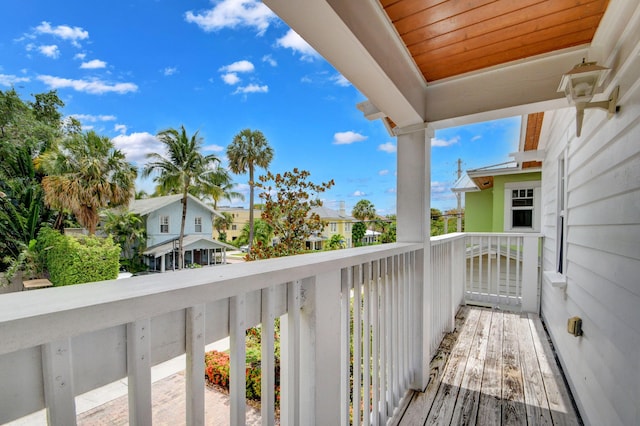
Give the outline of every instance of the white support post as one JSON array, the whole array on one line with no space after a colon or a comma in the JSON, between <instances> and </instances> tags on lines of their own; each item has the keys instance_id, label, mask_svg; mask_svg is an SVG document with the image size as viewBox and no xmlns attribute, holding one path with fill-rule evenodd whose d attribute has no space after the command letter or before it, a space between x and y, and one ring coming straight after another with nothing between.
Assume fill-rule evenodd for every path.
<instances>
[{"instance_id":1,"label":"white support post","mask_svg":"<svg viewBox=\"0 0 640 426\"><path fill-rule=\"evenodd\" d=\"M430 167L431 139L434 135L433 129L427 127L408 133L403 133L398 136L397 175L398 184L397 193L397 242L416 242L424 244L424 252L416 260L416 294L413 299L416 304L416 322L414 347L415 359L421 364L413 366L415 373L412 388L420 390L425 389L429 379L431 299L430 232Z\"/></svg>"},{"instance_id":2,"label":"white support post","mask_svg":"<svg viewBox=\"0 0 640 426\"><path fill-rule=\"evenodd\" d=\"M60 340L42 345L42 360L44 387L44 393L48 424L54 426L76 425L76 411L73 385L71 343L69 338L65 338Z\"/></svg>"},{"instance_id":3,"label":"white support post","mask_svg":"<svg viewBox=\"0 0 640 426\"><path fill-rule=\"evenodd\" d=\"M150 319L147 318L127 324L127 360L128 382L129 422L132 425L147 425L152 424L151 371L150 346L151 333L150 326Z\"/></svg>"},{"instance_id":4,"label":"white support post","mask_svg":"<svg viewBox=\"0 0 640 426\"><path fill-rule=\"evenodd\" d=\"M292 426L300 424L300 329L301 281L296 281L287 283L287 314L281 316L281 422L282 426Z\"/></svg>"},{"instance_id":5,"label":"white support post","mask_svg":"<svg viewBox=\"0 0 640 426\"><path fill-rule=\"evenodd\" d=\"M201 304L186 309L186 369L185 373L186 379L186 424L189 426L204 425L204 416L205 412L204 397L205 388L204 377L204 366L205 344L204 340L205 330L205 305Z\"/></svg>"},{"instance_id":6,"label":"white support post","mask_svg":"<svg viewBox=\"0 0 640 426\"><path fill-rule=\"evenodd\" d=\"M522 312L538 313L538 241L539 239L537 235L523 237L522 287L521 285L522 296Z\"/></svg>"},{"instance_id":7,"label":"white support post","mask_svg":"<svg viewBox=\"0 0 640 426\"><path fill-rule=\"evenodd\" d=\"M231 413L230 415L231 425L244 425L246 422L246 346L245 338L246 328L246 311L245 294L237 296L230 297L229 317L230 319L230 391Z\"/></svg>"},{"instance_id":8,"label":"white support post","mask_svg":"<svg viewBox=\"0 0 640 426\"><path fill-rule=\"evenodd\" d=\"M340 307L341 279L340 270L333 270L303 281L304 301L301 312L300 355L301 368L300 399L300 424L331 425L340 424L340 364Z\"/></svg>"},{"instance_id":9,"label":"white support post","mask_svg":"<svg viewBox=\"0 0 640 426\"><path fill-rule=\"evenodd\" d=\"M262 290L261 341L261 412L262 426L273 426L275 423L275 369L274 319L275 321L274 309L275 287L270 287Z\"/></svg>"}]
</instances>

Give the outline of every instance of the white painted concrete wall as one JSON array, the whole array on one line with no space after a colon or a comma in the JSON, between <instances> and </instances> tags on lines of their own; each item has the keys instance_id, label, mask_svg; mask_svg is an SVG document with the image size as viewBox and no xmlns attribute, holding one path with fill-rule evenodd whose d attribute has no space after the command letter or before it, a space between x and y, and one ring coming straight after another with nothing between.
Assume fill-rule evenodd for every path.
<instances>
[{"instance_id":1,"label":"white painted concrete wall","mask_svg":"<svg viewBox=\"0 0 640 426\"><path fill-rule=\"evenodd\" d=\"M621 85L621 112L609 121L603 111L590 109L586 112L581 138L575 138L575 110L571 108L545 114L541 142L547 146L542 176L543 211L542 228L544 234L543 265L544 270L555 270L556 261L558 158L567 149L568 174L567 189L567 248L566 289L554 287L543 278L542 291L542 313L586 425L640 425L640 155L640 65L636 54L627 61L626 73L615 76ZM567 319L574 316L582 317L584 334L581 338L567 334Z\"/></svg>"}]
</instances>

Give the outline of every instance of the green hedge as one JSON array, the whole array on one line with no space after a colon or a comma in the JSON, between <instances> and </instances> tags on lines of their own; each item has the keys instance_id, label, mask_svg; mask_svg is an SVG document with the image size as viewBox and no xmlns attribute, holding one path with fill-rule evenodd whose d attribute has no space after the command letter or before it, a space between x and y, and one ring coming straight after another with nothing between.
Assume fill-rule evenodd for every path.
<instances>
[{"instance_id":1,"label":"green hedge","mask_svg":"<svg viewBox=\"0 0 640 426\"><path fill-rule=\"evenodd\" d=\"M105 238L99 238L94 236L80 237L67 236L49 228L43 228L38 235L37 246L38 252L42 255L44 263L49 273L49 279L56 286L61 286L107 280L118 278L120 247L114 243L111 237Z\"/></svg>"}]
</instances>

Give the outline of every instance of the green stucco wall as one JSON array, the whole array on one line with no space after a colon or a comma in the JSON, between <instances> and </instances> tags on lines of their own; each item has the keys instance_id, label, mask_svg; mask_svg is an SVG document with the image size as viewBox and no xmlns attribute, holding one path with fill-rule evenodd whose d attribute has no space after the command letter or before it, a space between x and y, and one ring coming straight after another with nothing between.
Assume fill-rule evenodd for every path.
<instances>
[{"instance_id":1,"label":"green stucco wall","mask_svg":"<svg viewBox=\"0 0 640 426\"><path fill-rule=\"evenodd\" d=\"M510 175L494 176L494 187L478 192L469 192L465 194L465 230L469 232L504 232L504 191L506 183L529 181L537 181L541 180L541 172L535 172Z\"/></svg>"}]
</instances>

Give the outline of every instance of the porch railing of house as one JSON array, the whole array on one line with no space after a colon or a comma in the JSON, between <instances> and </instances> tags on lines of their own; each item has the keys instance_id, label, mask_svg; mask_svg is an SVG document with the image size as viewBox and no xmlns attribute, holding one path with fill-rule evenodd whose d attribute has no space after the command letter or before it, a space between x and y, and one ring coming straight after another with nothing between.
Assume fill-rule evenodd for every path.
<instances>
[{"instance_id":1,"label":"porch railing of house","mask_svg":"<svg viewBox=\"0 0 640 426\"><path fill-rule=\"evenodd\" d=\"M281 328L280 346L281 424L383 424L392 416L409 389L424 387L425 370L444 333L452 330L457 306L463 302L466 253L474 247L462 233L432 239L429 258L424 260L423 244L397 243L238 264L135 277L130 279L9 294L0 296L0 424L46 407L50 425L75 425L75 396L128 376L129 424L151 424L151 366L186 353L186 424L204 424L204 345L230 335L230 415L232 425L245 423L245 330L261 323L262 345L262 424L274 424L275 379L274 342L274 322L279 316ZM425 268L431 268L431 282L423 286Z\"/></svg>"}]
</instances>

